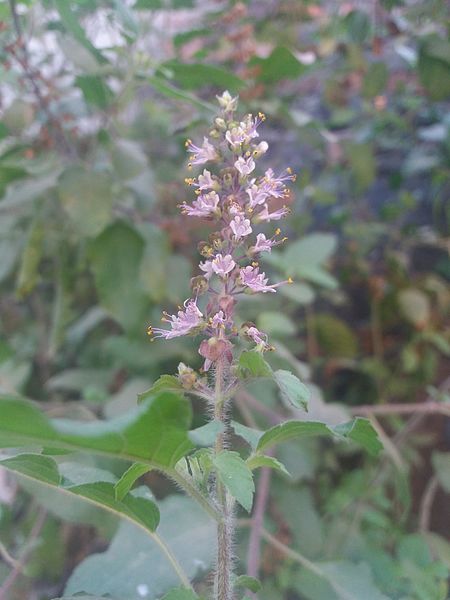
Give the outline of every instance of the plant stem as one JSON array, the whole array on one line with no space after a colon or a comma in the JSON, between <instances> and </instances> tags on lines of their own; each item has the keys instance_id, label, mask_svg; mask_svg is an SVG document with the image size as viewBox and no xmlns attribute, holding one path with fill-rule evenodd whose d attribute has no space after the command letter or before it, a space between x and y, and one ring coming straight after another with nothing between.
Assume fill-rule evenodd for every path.
<instances>
[{"instance_id":1,"label":"plant stem","mask_svg":"<svg viewBox=\"0 0 450 600\"><path fill-rule=\"evenodd\" d=\"M226 490L222 482L217 477L216 484L216 498L222 514L222 519L217 526L217 546L216 569L214 584L214 600L233 600L233 584L232 580L233 570L233 563L232 548L234 523L233 522L232 507L228 502ZM225 399L223 394L224 372L224 360L222 357L217 360L215 375L215 403L214 418L223 423L225 422ZM219 432L216 439L215 450L216 455L224 449L225 445L225 432Z\"/></svg>"}]
</instances>

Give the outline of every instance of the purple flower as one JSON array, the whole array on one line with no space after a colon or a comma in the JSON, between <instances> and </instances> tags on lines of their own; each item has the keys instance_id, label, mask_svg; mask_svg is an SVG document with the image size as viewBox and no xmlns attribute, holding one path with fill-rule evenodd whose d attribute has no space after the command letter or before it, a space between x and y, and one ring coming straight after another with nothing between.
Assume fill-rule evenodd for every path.
<instances>
[{"instance_id":1,"label":"purple flower","mask_svg":"<svg viewBox=\"0 0 450 600\"><path fill-rule=\"evenodd\" d=\"M213 267L212 265L212 261L206 260L208 261L202 262L199 264L199 268L206 274L204 276L208 281L214 273Z\"/></svg>"},{"instance_id":2,"label":"purple flower","mask_svg":"<svg viewBox=\"0 0 450 600\"><path fill-rule=\"evenodd\" d=\"M276 288L280 284L271 285L267 285L268 280L269 279L265 277L265 273L259 273L259 267L248 266L240 269L240 277L242 284L252 290L252 291L265 293L268 292L276 292Z\"/></svg>"},{"instance_id":3,"label":"purple flower","mask_svg":"<svg viewBox=\"0 0 450 600\"><path fill-rule=\"evenodd\" d=\"M255 168L255 163L252 157L245 159L243 157L239 157L234 164L235 167L239 172L242 176L248 176Z\"/></svg>"},{"instance_id":4,"label":"purple flower","mask_svg":"<svg viewBox=\"0 0 450 600\"><path fill-rule=\"evenodd\" d=\"M252 208L260 204L263 204L270 195L263 189L257 185L253 183L250 187L245 190L249 197L249 207Z\"/></svg>"},{"instance_id":5,"label":"purple flower","mask_svg":"<svg viewBox=\"0 0 450 600\"><path fill-rule=\"evenodd\" d=\"M218 195L214 190L205 194L199 195L197 199L193 201L192 206L185 203L181 204L181 209L183 213L190 216L207 217L214 213L218 206L220 199Z\"/></svg>"},{"instance_id":6,"label":"purple flower","mask_svg":"<svg viewBox=\"0 0 450 600\"><path fill-rule=\"evenodd\" d=\"M210 172L206 169L204 169L203 174L198 175L198 188L201 190L211 189L213 188L215 184L214 180L213 180Z\"/></svg>"},{"instance_id":7,"label":"purple flower","mask_svg":"<svg viewBox=\"0 0 450 600\"><path fill-rule=\"evenodd\" d=\"M225 326L226 320L224 313L221 309L212 317L211 321L211 325L214 329L218 329Z\"/></svg>"},{"instance_id":8,"label":"purple flower","mask_svg":"<svg viewBox=\"0 0 450 600\"><path fill-rule=\"evenodd\" d=\"M236 265L235 261L234 261L232 255L228 254L224 256L218 253L212 261L212 269L218 276L224 277L233 270Z\"/></svg>"},{"instance_id":9,"label":"purple flower","mask_svg":"<svg viewBox=\"0 0 450 600\"><path fill-rule=\"evenodd\" d=\"M192 140L187 140L186 145L187 151L193 154L190 161L190 165L204 164L209 161L215 160L218 158L218 154L215 149L215 148L209 141L207 137L204 137L203 143L201 147L196 146L190 141Z\"/></svg>"},{"instance_id":10,"label":"purple flower","mask_svg":"<svg viewBox=\"0 0 450 600\"><path fill-rule=\"evenodd\" d=\"M263 351L267 350L271 348L268 343L268 336L264 333L259 330L254 326L250 326L245 332L248 338L250 338L257 346L259 350Z\"/></svg>"},{"instance_id":11,"label":"purple flower","mask_svg":"<svg viewBox=\"0 0 450 600\"><path fill-rule=\"evenodd\" d=\"M248 140L248 138L244 130L240 126L232 128L226 132L225 137L228 142L233 150L239 150L242 144Z\"/></svg>"},{"instance_id":12,"label":"purple flower","mask_svg":"<svg viewBox=\"0 0 450 600\"><path fill-rule=\"evenodd\" d=\"M239 239L248 235L253 232L250 224L250 220L238 215L234 217L234 218L230 223L230 227L234 234L235 240L239 240Z\"/></svg>"},{"instance_id":13,"label":"purple flower","mask_svg":"<svg viewBox=\"0 0 450 600\"><path fill-rule=\"evenodd\" d=\"M269 213L268 207L266 204L258 214L257 217L259 221L269 222L273 220L279 220L285 216L289 213L289 208L285 206L279 209Z\"/></svg>"},{"instance_id":14,"label":"purple flower","mask_svg":"<svg viewBox=\"0 0 450 600\"><path fill-rule=\"evenodd\" d=\"M275 198L279 198L286 197L288 192L284 181L295 181L296 177L291 171L290 169L286 169L279 177L274 177L274 172L270 167L265 173L263 180L263 186L269 195Z\"/></svg>"},{"instance_id":15,"label":"purple flower","mask_svg":"<svg viewBox=\"0 0 450 600\"><path fill-rule=\"evenodd\" d=\"M264 251L271 252L271 249L275 242L271 240L266 238L265 234L261 233L258 233L256 240L256 244L250 249L254 253L262 252Z\"/></svg>"},{"instance_id":16,"label":"purple flower","mask_svg":"<svg viewBox=\"0 0 450 600\"><path fill-rule=\"evenodd\" d=\"M169 330L158 328L152 328L150 326L147 332L155 337L161 337L166 339L170 339L188 334L193 329L197 327L201 324L203 315L197 306L195 301L191 299L184 302L185 309L178 311L177 315L168 315L165 313L164 321L170 324L171 328Z\"/></svg>"}]
</instances>

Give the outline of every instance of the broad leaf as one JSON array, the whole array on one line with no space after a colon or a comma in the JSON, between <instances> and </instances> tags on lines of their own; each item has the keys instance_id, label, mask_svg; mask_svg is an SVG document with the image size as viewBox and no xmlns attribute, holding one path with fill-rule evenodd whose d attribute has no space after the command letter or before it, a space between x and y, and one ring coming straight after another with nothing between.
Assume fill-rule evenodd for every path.
<instances>
[{"instance_id":1,"label":"broad leaf","mask_svg":"<svg viewBox=\"0 0 450 600\"><path fill-rule=\"evenodd\" d=\"M62 205L77 232L82 235L91 236L97 235L112 221L112 182L109 176L104 172L98 173L81 166L72 166L65 170L59 179L58 186L58 194Z\"/></svg>"},{"instance_id":2,"label":"broad leaf","mask_svg":"<svg viewBox=\"0 0 450 600\"><path fill-rule=\"evenodd\" d=\"M23 454L0 460L0 465L9 470L26 477L55 488L63 494L77 496L130 521L150 532L154 532L159 522L159 511L157 507L151 500L141 497L136 497L130 494L125 494L119 501L115 496L114 484L102 481L75 485L67 479L63 479L59 472L57 464L51 457L34 454Z\"/></svg>"},{"instance_id":3,"label":"broad leaf","mask_svg":"<svg viewBox=\"0 0 450 600\"><path fill-rule=\"evenodd\" d=\"M169 470L194 447L187 435L191 414L190 406L185 399L174 393L163 392L148 399L135 410L109 421L82 422L65 420L50 420L33 404L15 397L0 396L0 447L40 446L87 452L145 463L163 470Z\"/></svg>"},{"instance_id":4,"label":"broad leaf","mask_svg":"<svg viewBox=\"0 0 450 600\"><path fill-rule=\"evenodd\" d=\"M144 242L135 230L121 222L116 222L107 228L94 242L91 249L92 265L95 283L101 305L126 329L141 327L144 322L147 308L147 298L139 283L139 265L144 249Z\"/></svg>"},{"instance_id":5,"label":"broad leaf","mask_svg":"<svg viewBox=\"0 0 450 600\"><path fill-rule=\"evenodd\" d=\"M323 423L310 421L289 421L273 427L264 433L260 439L257 448L257 452L259 453L276 444L295 438L302 438L320 435L330 435L342 439L349 439L359 444L372 455L376 456L383 447L375 430L367 419L357 418L351 421L332 428Z\"/></svg>"},{"instance_id":6,"label":"broad leaf","mask_svg":"<svg viewBox=\"0 0 450 600\"><path fill-rule=\"evenodd\" d=\"M248 427L236 421L232 421L230 426L234 429L235 434L244 439L250 446L254 451L257 446L260 439L264 432L259 430Z\"/></svg>"},{"instance_id":7,"label":"broad leaf","mask_svg":"<svg viewBox=\"0 0 450 600\"><path fill-rule=\"evenodd\" d=\"M79 592L96 595L110 594L112 598L126 598L126 600L156 600L173 588L180 585L178 577L168 559L161 551L160 541L170 549L189 578L193 578L200 572L205 572L211 567L215 552L215 525L193 501L180 495L174 495L160 502L161 522L157 532L152 539L134 526L124 522L106 552L90 556L77 566L68 581L64 591L66 595L73 595Z\"/></svg>"},{"instance_id":8,"label":"broad leaf","mask_svg":"<svg viewBox=\"0 0 450 600\"><path fill-rule=\"evenodd\" d=\"M249 513L253 504L254 484L252 472L245 462L237 452L229 451L225 450L213 457L213 463L217 472L218 477L229 492Z\"/></svg>"},{"instance_id":9,"label":"broad leaf","mask_svg":"<svg viewBox=\"0 0 450 600\"><path fill-rule=\"evenodd\" d=\"M153 396L157 393L163 391L171 391L180 393L184 393L184 390L179 380L176 376L172 375L162 375L151 387L150 389L138 394L138 403L145 401L149 397Z\"/></svg>"},{"instance_id":10,"label":"broad leaf","mask_svg":"<svg viewBox=\"0 0 450 600\"><path fill-rule=\"evenodd\" d=\"M239 365L241 372L244 376L257 377L272 377L273 373L271 368L267 362L264 359L261 353L255 350L243 351L239 358Z\"/></svg>"},{"instance_id":11,"label":"broad leaf","mask_svg":"<svg viewBox=\"0 0 450 600\"><path fill-rule=\"evenodd\" d=\"M122 500L131 490L135 483L140 477L148 472L151 468L150 466L143 463L133 463L122 475L118 482L114 486L115 496L117 500Z\"/></svg>"},{"instance_id":12,"label":"broad leaf","mask_svg":"<svg viewBox=\"0 0 450 600\"><path fill-rule=\"evenodd\" d=\"M258 454L250 457L246 462L247 466L253 471L257 468L266 467L274 469L290 477L290 473L282 463L274 457L262 455Z\"/></svg>"},{"instance_id":13,"label":"broad leaf","mask_svg":"<svg viewBox=\"0 0 450 600\"><path fill-rule=\"evenodd\" d=\"M279 387L283 399L296 408L302 408L307 411L308 401L311 395L310 390L292 373L286 370L278 370L274 372L274 378Z\"/></svg>"}]
</instances>

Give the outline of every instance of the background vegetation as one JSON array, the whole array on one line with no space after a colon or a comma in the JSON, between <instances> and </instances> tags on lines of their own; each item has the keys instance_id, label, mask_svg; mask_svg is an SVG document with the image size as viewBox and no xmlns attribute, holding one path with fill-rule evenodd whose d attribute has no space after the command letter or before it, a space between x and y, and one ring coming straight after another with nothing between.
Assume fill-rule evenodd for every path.
<instances>
[{"instance_id":1,"label":"background vegetation","mask_svg":"<svg viewBox=\"0 0 450 600\"><path fill-rule=\"evenodd\" d=\"M12 0L0 4L1 75L0 174L0 390L33 398L52 416L90 420L124 414L160 374L174 372L180 360L197 368L201 364L193 340L149 343L145 326L188 296L202 230L178 213L177 205L187 198L185 139L201 137L214 111L214 95L227 89L241 97L241 109L268 114L263 138L269 141L271 166L289 164L298 175L286 232L291 241L285 250L268 256L266 271L294 276L296 283L240 310L243 319L258 314L257 326L269 332L277 350L269 361L295 370L314 390L309 419L319 416L332 425L355 413L369 416L385 444L381 461L323 440L288 442L278 452L293 477L262 472L253 522L241 521L238 558L265 581L260 600L444 600L449 597L450 529L449 279L448 232L450 217L450 53L448 4L443 0L384 0L349 2L283 0L236 2L173 0ZM82 591L119 600L159 597L177 582L148 541L98 510L60 498L0 471L0 599L5 600L45 600ZM201 587L210 566L212 536L196 510L166 481L151 472L141 479L161 501L164 535L183 551ZM265 384L236 399L240 418L250 426L273 424L282 416L298 416ZM106 468L120 476L124 465L79 457L79 464L93 470Z\"/></svg>"}]
</instances>

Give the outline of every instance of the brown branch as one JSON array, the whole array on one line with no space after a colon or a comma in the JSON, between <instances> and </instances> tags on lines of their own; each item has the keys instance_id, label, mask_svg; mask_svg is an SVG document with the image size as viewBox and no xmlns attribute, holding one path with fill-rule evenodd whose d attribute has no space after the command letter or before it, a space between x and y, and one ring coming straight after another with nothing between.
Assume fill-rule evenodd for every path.
<instances>
[{"instance_id":1,"label":"brown branch","mask_svg":"<svg viewBox=\"0 0 450 600\"><path fill-rule=\"evenodd\" d=\"M53 114L49 107L47 98L44 97L37 82L32 68L30 64L28 50L24 38L15 0L9 0L9 5L17 38L16 43L19 52L15 51L14 46L10 47L10 52L22 69L31 86L33 93L42 112L46 115L50 130L52 131L56 147L65 155L70 158L74 158L76 155L73 145L69 143L64 130L60 122Z\"/></svg>"},{"instance_id":2,"label":"brown branch","mask_svg":"<svg viewBox=\"0 0 450 600\"><path fill-rule=\"evenodd\" d=\"M426 533L429 529L430 525L431 511L434 499L439 486L438 478L434 475L428 482L421 500L420 508L419 513L419 531L422 533Z\"/></svg>"},{"instance_id":3,"label":"brown branch","mask_svg":"<svg viewBox=\"0 0 450 600\"><path fill-rule=\"evenodd\" d=\"M247 574L258 579L260 563L262 530L267 503L269 498L271 474L271 469L267 468L263 468L259 478L255 502L255 509L253 514L247 556ZM257 598L255 595L249 597Z\"/></svg>"},{"instance_id":4,"label":"brown branch","mask_svg":"<svg viewBox=\"0 0 450 600\"><path fill-rule=\"evenodd\" d=\"M433 401L426 401L428 402L416 403L386 404L380 405L364 405L353 407L351 410L353 414L358 415L370 416L371 415L390 415L413 414L440 414L450 416L450 403L445 403Z\"/></svg>"}]
</instances>

